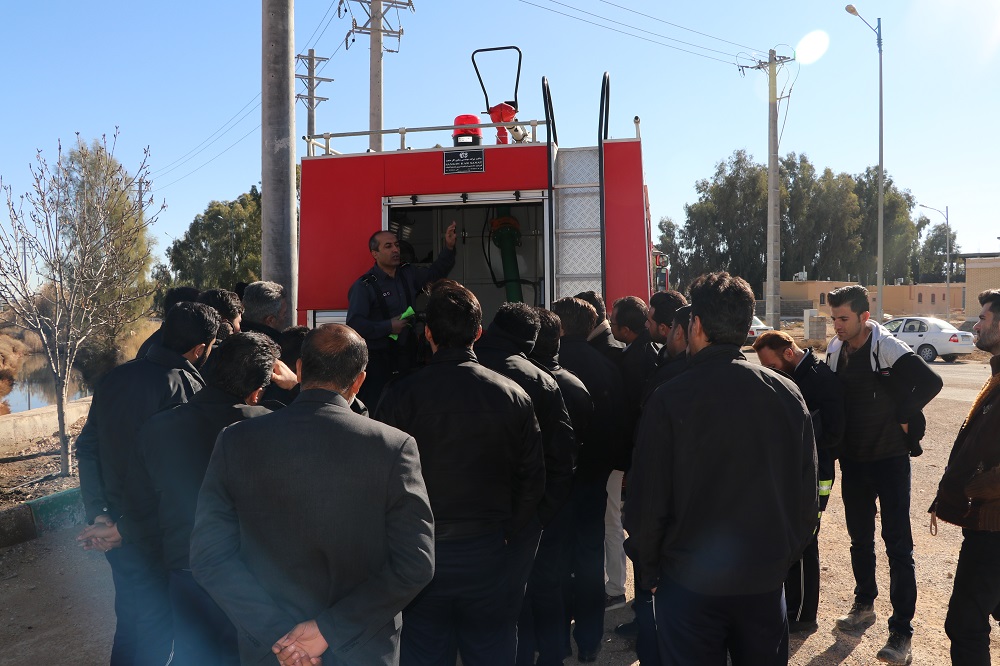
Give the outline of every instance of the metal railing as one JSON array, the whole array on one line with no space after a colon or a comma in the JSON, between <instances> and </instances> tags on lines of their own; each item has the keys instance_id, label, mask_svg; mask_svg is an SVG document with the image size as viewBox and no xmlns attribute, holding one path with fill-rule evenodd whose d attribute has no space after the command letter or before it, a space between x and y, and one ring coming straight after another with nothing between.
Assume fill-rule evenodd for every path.
<instances>
[{"instance_id":1,"label":"metal railing","mask_svg":"<svg viewBox=\"0 0 1000 666\"><path fill-rule=\"evenodd\" d=\"M407 134L414 133L452 131L459 129L510 127L512 123L483 123L479 124L445 125L424 127L387 129L374 132L370 131L329 133L302 136L307 145L307 156L312 157L317 154L317 150L321 150L323 155L338 155L345 154L332 148L331 144L334 139L357 137L368 137L374 134L388 135L397 134L401 137L399 150L407 150L406 138ZM516 125L530 127L530 140L526 143L539 143L537 134L539 126L545 127L549 124L547 120L516 121Z\"/></svg>"}]
</instances>

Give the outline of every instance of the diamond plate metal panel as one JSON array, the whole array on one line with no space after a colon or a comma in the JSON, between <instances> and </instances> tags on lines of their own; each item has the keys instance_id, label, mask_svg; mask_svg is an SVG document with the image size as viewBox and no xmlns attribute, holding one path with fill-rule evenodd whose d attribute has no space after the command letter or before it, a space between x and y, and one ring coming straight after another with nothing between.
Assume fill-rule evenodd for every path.
<instances>
[{"instance_id":1,"label":"diamond plate metal panel","mask_svg":"<svg viewBox=\"0 0 1000 666\"><path fill-rule=\"evenodd\" d=\"M564 276L600 273L600 257L601 249L599 235L557 235L556 270L557 275Z\"/></svg>"},{"instance_id":2,"label":"diamond plate metal panel","mask_svg":"<svg viewBox=\"0 0 1000 666\"><path fill-rule=\"evenodd\" d=\"M568 279L560 280L556 279L555 298L571 297L578 293L591 290L600 293L602 288L600 279Z\"/></svg>"},{"instance_id":3,"label":"diamond plate metal panel","mask_svg":"<svg viewBox=\"0 0 1000 666\"><path fill-rule=\"evenodd\" d=\"M597 147L578 149L562 150L557 153L556 166L556 183L563 184L597 183L599 179L599 168Z\"/></svg>"},{"instance_id":4,"label":"diamond plate metal panel","mask_svg":"<svg viewBox=\"0 0 1000 666\"><path fill-rule=\"evenodd\" d=\"M579 188L581 189L556 190L557 229L600 229L600 205L599 192L597 188Z\"/></svg>"}]
</instances>

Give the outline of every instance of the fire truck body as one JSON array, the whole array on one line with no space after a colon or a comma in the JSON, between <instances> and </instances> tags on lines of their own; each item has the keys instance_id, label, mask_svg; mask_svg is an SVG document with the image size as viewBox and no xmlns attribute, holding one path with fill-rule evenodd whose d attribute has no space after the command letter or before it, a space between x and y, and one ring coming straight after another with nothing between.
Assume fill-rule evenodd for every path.
<instances>
[{"instance_id":1,"label":"fire truck body","mask_svg":"<svg viewBox=\"0 0 1000 666\"><path fill-rule=\"evenodd\" d=\"M647 299L651 288L650 231L637 118L635 139L608 139L602 136L597 146L559 149L550 107L547 121L517 122L523 127L530 124L532 136L544 126L545 141L525 135L525 142L493 146L460 144L423 149L404 149L403 143L422 128L400 130L401 150L345 154L325 150L336 135L310 137L326 154L302 158L301 177L298 322L311 326L346 319L348 287L373 264L367 245L370 234L387 228L396 232L411 263L432 262L442 247L444 230L454 219L458 227L457 263L449 277L469 286L481 301L487 321L502 302L511 298L510 286L515 282L525 302L546 307L556 299L593 288L611 300L631 293ZM428 129L461 131L461 126ZM543 81L544 98L549 105L547 84Z\"/></svg>"}]
</instances>

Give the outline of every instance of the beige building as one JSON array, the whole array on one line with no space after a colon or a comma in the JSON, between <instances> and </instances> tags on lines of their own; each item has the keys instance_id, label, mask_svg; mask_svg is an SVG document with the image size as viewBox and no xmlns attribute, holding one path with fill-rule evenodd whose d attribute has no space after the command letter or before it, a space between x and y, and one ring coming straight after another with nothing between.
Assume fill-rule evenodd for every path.
<instances>
[{"instance_id":1,"label":"beige building","mask_svg":"<svg viewBox=\"0 0 1000 666\"><path fill-rule=\"evenodd\" d=\"M988 289L995 289L1000 288L1000 253L979 253L959 255L966 261L966 280L967 296L965 306L965 315L967 319L977 319L981 310L977 297L979 293Z\"/></svg>"},{"instance_id":2,"label":"beige building","mask_svg":"<svg viewBox=\"0 0 1000 666\"><path fill-rule=\"evenodd\" d=\"M912 315L944 317L949 314L948 302L950 293L950 307L951 313L962 310L965 285L961 283L951 283L950 290L945 283L932 283L909 285L883 285L883 312L892 315ZM830 310L827 300L828 293L838 288L853 284L853 282L812 280L814 281L782 281L780 285L781 300L802 302L803 309L809 307L817 309L822 313L829 314ZM877 310L877 286L868 284L872 311ZM996 273L1000 276L1000 259Z\"/></svg>"}]
</instances>

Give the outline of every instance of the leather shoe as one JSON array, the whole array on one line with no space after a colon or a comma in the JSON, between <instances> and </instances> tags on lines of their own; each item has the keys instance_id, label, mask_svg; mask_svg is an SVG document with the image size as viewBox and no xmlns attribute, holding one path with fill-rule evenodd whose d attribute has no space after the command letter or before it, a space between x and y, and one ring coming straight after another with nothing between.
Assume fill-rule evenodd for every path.
<instances>
[{"instance_id":1,"label":"leather shoe","mask_svg":"<svg viewBox=\"0 0 1000 666\"><path fill-rule=\"evenodd\" d=\"M636 620L631 620L631 621L617 625L614 629L614 633L618 635L630 637L638 635L638 624Z\"/></svg>"}]
</instances>

